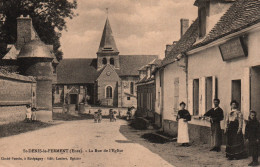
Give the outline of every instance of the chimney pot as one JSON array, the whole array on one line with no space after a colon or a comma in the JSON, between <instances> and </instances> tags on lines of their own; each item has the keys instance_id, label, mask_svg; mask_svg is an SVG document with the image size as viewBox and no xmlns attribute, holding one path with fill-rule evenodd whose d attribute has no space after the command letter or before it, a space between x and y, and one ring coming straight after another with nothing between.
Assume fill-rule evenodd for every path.
<instances>
[{"instance_id":1,"label":"chimney pot","mask_svg":"<svg viewBox=\"0 0 260 167\"><path fill-rule=\"evenodd\" d=\"M180 19L181 33L181 38L183 36L189 27L189 19L181 18L183 19Z\"/></svg>"}]
</instances>

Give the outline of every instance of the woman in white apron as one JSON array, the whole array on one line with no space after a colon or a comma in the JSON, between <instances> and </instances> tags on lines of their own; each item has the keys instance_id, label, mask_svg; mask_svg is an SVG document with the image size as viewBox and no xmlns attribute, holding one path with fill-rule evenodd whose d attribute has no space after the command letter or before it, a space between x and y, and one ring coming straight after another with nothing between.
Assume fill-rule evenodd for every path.
<instances>
[{"instance_id":1,"label":"woman in white apron","mask_svg":"<svg viewBox=\"0 0 260 167\"><path fill-rule=\"evenodd\" d=\"M178 132L177 143L180 143L182 147L183 146L187 146L186 147L190 146L189 144L189 140L188 125L188 121L192 120L191 119L191 116L189 112L190 111L185 110L186 103L182 102L180 104L180 111L179 109L178 114L176 119L178 122Z\"/></svg>"}]
</instances>

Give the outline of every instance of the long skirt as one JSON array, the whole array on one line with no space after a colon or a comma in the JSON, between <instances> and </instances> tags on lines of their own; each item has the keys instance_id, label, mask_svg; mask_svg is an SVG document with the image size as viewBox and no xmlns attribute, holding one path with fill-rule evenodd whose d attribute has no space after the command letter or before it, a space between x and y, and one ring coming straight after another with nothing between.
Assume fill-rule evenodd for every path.
<instances>
[{"instance_id":1,"label":"long skirt","mask_svg":"<svg viewBox=\"0 0 260 167\"><path fill-rule=\"evenodd\" d=\"M222 133L220 125L220 122L215 122L211 124L211 145L214 147L220 147L222 143Z\"/></svg>"},{"instance_id":2,"label":"long skirt","mask_svg":"<svg viewBox=\"0 0 260 167\"><path fill-rule=\"evenodd\" d=\"M184 122L184 119L179 119L178 122L178 134L177 143L189 143L189 139L188 126L188 122Z\"/></svg>"},{"instance_id":3,"label":"long skirt","mask_svg":"<svg viewBox=\"0 0 260 167\"><path fill-rule=\"evenodd\" d=\"M238 134L237 133L239 124L237 120L230 122L227 131L227 139L226 152L226 156L227 158L231 158L240 159L245 158L247 157L247 153L246 153L244 145L243 135L242 133Z\"/></svg>"}]
</instances>

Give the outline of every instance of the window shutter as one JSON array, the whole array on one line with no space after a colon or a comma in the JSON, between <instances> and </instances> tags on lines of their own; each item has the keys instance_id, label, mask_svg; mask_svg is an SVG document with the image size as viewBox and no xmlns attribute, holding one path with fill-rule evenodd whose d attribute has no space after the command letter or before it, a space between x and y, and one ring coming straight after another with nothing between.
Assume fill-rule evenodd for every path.
<instances>
[{"instance_id":1,"label":"window shutter","mask_svg":"<svg viewBox=\"0 0 260 167\"><path fill-rule=\"evenodd\" d=\"M216 98L218 98L217 90L218 92L217 83L217 78L214 76L212 76L212 99L213 97L212 101L212 107L214 107L214 103L213 100Z\"/></svg>"},{"instance_id":2,"label":"window shutter","mask_svg":"<svg viewBox=\"0 0 260 167\"><path fill-rule=\"evenodd\" d=\"M190 113L193 113L193 79L190 79L188 82L188 109Z\"/></svg>"},{"instance_id":3,"label":"window shutter","mask_svg":"<svg viewBox=\"0 0 260 167\"><path fill-rule=\"evenodd\" d=\"M205 114L206 106L206 79L205 77L201 77L199 81L199 115L201 115Z\"/></svg>"}]
</instances>

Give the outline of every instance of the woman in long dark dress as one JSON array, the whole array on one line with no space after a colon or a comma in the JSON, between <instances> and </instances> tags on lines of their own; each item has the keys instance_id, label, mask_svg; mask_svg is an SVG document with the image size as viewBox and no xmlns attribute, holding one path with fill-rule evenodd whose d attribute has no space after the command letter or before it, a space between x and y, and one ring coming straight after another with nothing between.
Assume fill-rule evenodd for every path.
<instances>
[{"instance_id":1,"label":"woman in long dark dress","mask_svg":"<svg viewBox=\"0 0 260 167\"><path fill-rule=\"evenodd\" d=\"M246 158L247 155L245 150L243 136L242 132L243 122L243 114L238 109L238 102L234 101L233 101L230 103L231 107L231 112L228 113L226 119L226 132L227 138L226 153L226 157L230 160L235 159L239 159Z\"/></svg>"}]
</instances>

